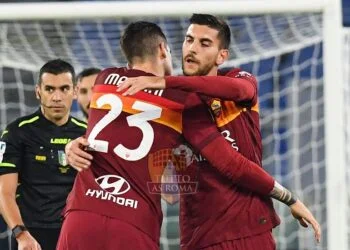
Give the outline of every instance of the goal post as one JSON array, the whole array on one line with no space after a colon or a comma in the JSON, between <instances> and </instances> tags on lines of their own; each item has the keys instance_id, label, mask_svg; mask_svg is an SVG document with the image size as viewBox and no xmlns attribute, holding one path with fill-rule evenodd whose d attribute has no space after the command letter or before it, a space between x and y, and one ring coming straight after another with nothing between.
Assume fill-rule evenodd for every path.
<instances>
[{"instance_id":1,"label":"goal post","mask_svg":"<svg viewBox=\"0 0 350 250\"><path fill-rule=\"evenodd\" d=\"M120 33L128 23L135 20L149 20L158 23L165 32L173 52L175 71L181 74L181 46L188 23L187 19L193 13L208 13L225 17L232 30L231 58L224 67L240 67L258 76L264 158L264 165L276 179L296 192L315 214L323 229L323 242L315 248L311 230L303 230L296 225L285 206L275 203L277 211L283 220L275 235L280 249L285 250L294 243L298 250L315 249L329 249L346 250L350 247L348 236L350 232L347 215L350 211L346 177L348 158L346 140L350 135L346 118L348 113L344 77L344 39L341 20L341 0L265 0L203 1L126 1L86 2L16 3L0 3L0 131L16 116L27 114L37 108L33 94L36 72L46 60L60 57L70 61L78 71L85 67L125 66L125 61L119 48ZM161 242L164 250L176 249L179 239L175 227L178 206L163 204L166 217L162 232Z\"/></svg>"},{"instance_id":2,"label":"goal post","mask_svg":"<svg viewBox=\"0 0 350 250\"><path fill-rule=\"evenodd\" d=\"M348 219L347 215L350 210L347 190L346 175L348 166L346 166L346 147L345 134L346 129L344 118L346 116L345 109L344 94L346 83L344 80L343 64L345 63L343 56L344 41L342 23L341 0L329 0L323 11L323 39L324 61L324 78L325 112L325 137L326 143L325 147L326 159L327 207L327 231L328 249L349 249L349 241L348 237L349 231Z\"/></svg>"},{"instance_id":3,"label":"goal post","mask_svg":"<svg viewBox=\"0 0 350 250\"><path fill-rule=\"evenodd\" d=\"M345 145L348 145L350 141L350 29L348 26L344 31L344 54L343 52L344 58L344 63L343 67L344 71L344 80L345 86L343 95L344 97L345 105ZM347 166L350 166L350 147L348 146L345 153L346 159L347 172L346 176L347 184L350 183L350 168ZM349 189L348 189L347 193L350 201L350 193ZM346 221L350 222L350 213L348 213L348 220ZM350 231L348 228L348 238L350 234Z\"/></svg>"},{"instance_id":4,"label":"goal post","mask_svg":"<svg viewBox=\"0 0 350 250\"><path fill-rule=\"evenodd\" d=\"M278 1L274 0L270 0L260 1L261 0L237 1L219 0L214 2L202 0L200 1L176 1L121 1L107 2L69 2L65 3L61 2L37 3L6 3L1 5L0 15L0 19L5 20L28 20L35 19L39 20L46 19L80 19L103 18L121 18L126 17L130 18L147 17L155 17L188 16L195 12L198 13L212 13L218 15L243 15L269 13L270 14L288 12L288 13L317 12L323 11L325 4L324 0L309 0L304 2L300 0L294 1L282 0Z\"/></svg>"}]
</instances>

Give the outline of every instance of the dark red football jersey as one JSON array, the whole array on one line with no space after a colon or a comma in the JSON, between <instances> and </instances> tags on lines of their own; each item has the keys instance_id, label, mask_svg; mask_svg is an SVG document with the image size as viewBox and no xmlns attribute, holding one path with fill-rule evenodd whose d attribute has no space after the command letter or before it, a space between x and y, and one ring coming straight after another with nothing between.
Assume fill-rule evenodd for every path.
<instances>
[{"instance_id":1,"label":"dark red football jersey","mask_svg":"<svg viewBox=\"0 0 350 250\"><path fill-rule=\"evenodd\" d=\"M181 243L182 249L198 249L216 243L259 234L270 230L281 223L273 207L272 200L267 196L260 196L246 188L236 184L211 166L205 159L197 157L190 169L198 177L198 189L196 193L181 196L180 224ZM223 101L217 98L203 97L212 111L213 116L222 135L231 146L232 150L236 151L261 167L262 163L262 151L257 93L257 84L255 77L246 72L235 69L226 75L232 77L231 81L223 78L207 78L199 77L187 78L187 82L171 79L170 87L177 88L232 100L230 101ZM256 185L251 182L246 185ZM211 79L216 81L211 83Z\"/></svg>"},{"instance_id":2,"label":"dark red football jersey","mask_svg":"<svg viewBox=\"0 0 350 250\"><path fill-rule=\"evenodd\" d=\"M170 185L160 186L163 182L165 172L171 172L171 166L175 171L169 176L178 181L176 173L185 173L187 166L191 160L181 155L184 147L181 132L186 139L195 149L199 151L223 174L232 182L257 183L249 186L253 191L265 194L269 193L273 186L273 179L269 176L256 164L247 160L229 146L218 131L206 107L197 94L185 92L178 90L148 90L139 93L134 96L123 96L116 91L118 85L128 77L151 75L142 71L122 68L109 68L100 73L96 81L90 106L87 135L94 159L89 170L83 171L78 174L72 191L67 200L66 212L73 210L86 210L122 220L133 225L149 235L154 241L158 242L159 238L162 216L159 193L164 193L164 187L171 192L174 186ZM182 184L186 184L185 188L192 188L192 184L197 184L195 175L193 179L183 179ZM183 174L179 174L183 177L187 177ZM218 148L212 150L213 146Z\"/></svg>"},{"instance_id":3,"label":"dark red football jersey","mask_svg":"<svg viewBox=\"0 0 350 250\"><path fill-rule=\"evenodd\" d=\"M133 225L149 235L155 242L159 241L161 223L163 218L161 208L159 191L155 183L159 183L165 166L170 161L176 163L173 152L182 142L182 135L184 110L193 100L192 94L176 90L157 90L141 92L133 96L123 96L116 91L118 85L128 77L151 75L141 71L122 68L109 68L99 74L94 87L90 108L87 133L86 133L94 159L90 168L78 174L72 191L68 198L65 213L74 210L84 210L93 212L122 220ZM198 120L204 128L201 133L194 137L193 141L199 149L216 137L221 137L215 126L210 126L211 122L209 114L203 105L204 111L204 121ZM177 167L186 165L178 163ZM201 102L197 95L197 102Z\"/></svg>"}]
</instances>

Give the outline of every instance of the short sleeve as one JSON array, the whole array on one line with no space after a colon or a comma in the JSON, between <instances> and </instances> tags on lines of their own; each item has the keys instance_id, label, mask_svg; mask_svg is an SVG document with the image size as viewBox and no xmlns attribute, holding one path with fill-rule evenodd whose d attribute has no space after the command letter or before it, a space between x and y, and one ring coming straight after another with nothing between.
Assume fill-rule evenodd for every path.
<instances>
[{"instance_id":1,"label":"short sleeve","mask_svg":"<svg viewBox=\"0 0 350 250\"><path fill-rule=\"evenodd\" d=\"M21 154L22 148L20 136L18 129L15 125L10 125L2 132L0 140L0 175L10 173L14 173L19 172L21 158L22 152Z\"/></svg>"}]
</instances>

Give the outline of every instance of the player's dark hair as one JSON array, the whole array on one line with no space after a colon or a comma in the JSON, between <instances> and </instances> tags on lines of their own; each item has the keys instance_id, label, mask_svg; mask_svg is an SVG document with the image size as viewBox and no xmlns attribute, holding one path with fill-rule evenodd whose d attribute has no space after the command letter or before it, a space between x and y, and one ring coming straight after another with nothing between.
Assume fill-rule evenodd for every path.
<instances>
[{"instance_id":1,"label":"player's dark hair","mask_svg":"<svg viewBox=\"0 0 350 250\"><path fill-rule=\"evenodd\" d=\"M160 27L154 23L142 21L138 21L129 24L126 28L120 40L120 44L123 52L128 62L131 66L137 57L138 60L144 61L148 57L153 57L157 48L161 42L165 42L167 44L166 38Z\"/></svg>"},{"instance_id":2,"label":"player's dark hair","mask_svg":"<svg viewBox=\"0 0 350 250\"><path fill-rule=\"evenodd\" d=\"M42 76L44 73L48 73L56 75L68 72L71 73L72 77L73 84L75 84L75 71L72 65L69 63L61 59L55 59L47 62L42 66L39 72L39 84L41 84L42 80Z\"/></svg>"},{"instance_id":3,"label":"player's dark hair","mask_svg":"<svg viewBox=\"0 0 350 250\"><path fill-rule=\"evenodd\" d=\"M77 75L76 80L78 82L85 77L86 77L97 74L101 72L101 69L93 67L88 68L84 69Z\"/></svg>"},{"instance_id":4,"label":"player's dark hair","mask_svg":"<svg viewBox=\"0 0 350 250\"><path fill-rule=\"evenodd\" d=\"M193 14L189 20L191 24L205 25L209 27L218 31L218 37L221 42L220 47L222 49L228 49L231 41L231 32L229 27L227 23L223 20L219 18L209 14Z\"/></svg>"}]
</instances>

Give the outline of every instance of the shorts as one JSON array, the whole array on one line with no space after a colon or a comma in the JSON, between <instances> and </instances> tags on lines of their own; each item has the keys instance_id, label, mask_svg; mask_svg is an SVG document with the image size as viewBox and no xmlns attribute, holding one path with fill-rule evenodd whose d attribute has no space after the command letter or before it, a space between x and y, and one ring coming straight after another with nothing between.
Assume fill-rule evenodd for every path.
<instances>
[{"instance_id":1,"label":"shorts","mask_svg":"<svg viewBox=\"0 0 350 250\"><path fill-rule=\"evenodd\" d=\"M229 241L221 242L217 244L208 246L209 247L199 248L202 250L263 250L276 250L276 245L275 241L271 232L270 231L268 232L256 235L249 237L233 240Z\"/></svg>"},{"instance_id":2,"label":"shorts","mask_svg":"<svg viewBox=\"0 0 350 250\"><path fill-rule=\"evenodd\" d=\"M140 249L159 250L159 243L154 242L149 236L134 226L130 224L114 218L112 218L94 213L85 211L71 211L66 216L61 231L56 250L109 250Z\"/></svg>"}]
</instances>

